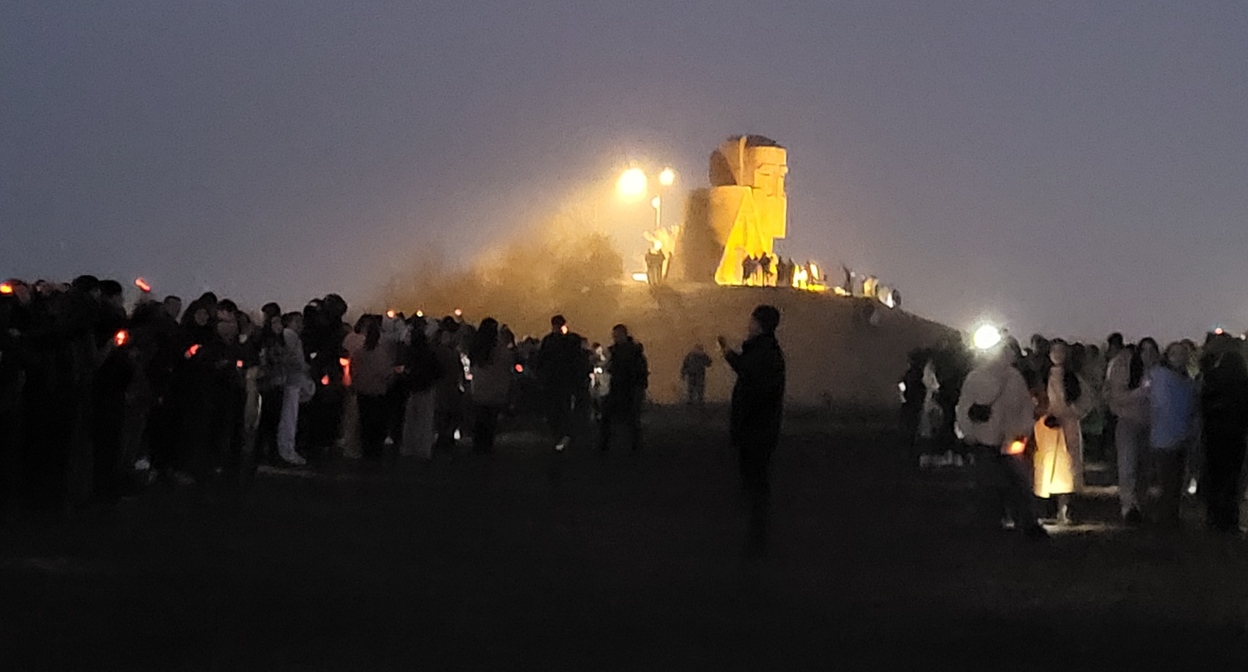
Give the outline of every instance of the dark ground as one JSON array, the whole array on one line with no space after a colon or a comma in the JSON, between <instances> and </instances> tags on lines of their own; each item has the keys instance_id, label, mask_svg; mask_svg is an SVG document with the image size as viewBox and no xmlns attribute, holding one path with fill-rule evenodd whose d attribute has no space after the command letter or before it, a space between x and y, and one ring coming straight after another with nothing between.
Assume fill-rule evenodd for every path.
<instances>
[{"instance_id":1,"label":"dark ground","mask_svg":"<svg viewBox=\"0 0 1248 672\"><path fill-rule=\"evenodd\" d=\"M1248 544L1195 531L1173 534L1120 530L1094 522L1114 520L1117 505L1107 498L1085 501L1080 509L1092 523L1042 544L971 525L964 475L922 473L875 422L792 418L774 465L775 502L770 553L760 562L741 558L745 528L722 416L696 423L670 410L651 412L646 452L600 454L580 446L557 456L531 431L507 434L493 460L462 452L429 465L401 464L393 470L335 459L306 472L263 471L247 493L161 486L110 511L80 511L58 526L10 525L0 538L0 670L761 669L775 669L1248 670Z\"/></svg>"}]
</instances>

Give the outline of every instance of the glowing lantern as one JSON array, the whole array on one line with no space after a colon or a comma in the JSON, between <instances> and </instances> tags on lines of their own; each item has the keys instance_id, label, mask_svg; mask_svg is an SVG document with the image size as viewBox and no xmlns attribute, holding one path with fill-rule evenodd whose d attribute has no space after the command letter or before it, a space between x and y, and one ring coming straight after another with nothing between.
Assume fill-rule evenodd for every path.
<instances>
[{"instance_id":1,"label":"glowing lantern","mask_svg":"<svg viewBox=\"0 0 1248 672\"><path fill-rule=\"evenodd\" d=\"M151 285L141 277L135 279L135 284L142 292L146 293L150 293L152 289Z\"/></svg>"},{"instance_id":2,"label":"glowing lantern","mask_svg":"<svg viewBox=\"0 0 1248 672\"><path fill-rule=\"evenodd\" d=\"M1022 440L1013 440L1006 449L1006 454L1011 456L1024 454L1026 443Z\"/></svg>"},{"instance_id":3,"label":"glowing lantern","mask_svg":"<svg viewBox=\"0 0 1248 672\"><path fill-rule=\"evenodd\" d=\"M6 295L10 295L14 293L14 288L10 283L6 282L4 283L0 283L0 294Z\"/></svg>"},{"instance_id":4,"label":"glowing lantern","mask_svg":"<svg viewBox=\"0 0 1248 672\"><path fill-rule=\"evenodd\" d=\"M330 378L327 373L326 376L325 374L321 379L321 385L324 386L328 386L330 383Z\"/></svg>"},{"instance_id":5,"label":"glowing lantern","mask_svg":"<svg viewBox=\"0 0 1248 672\"><path fill-rule=\"evenodd\" d=\"M464 312L460 309L455 309L453 314L457 317L462 317L463 313Z\"/></svg>"},{"instance_id":6,"label":"glowing lantern","mask_svg":"<svg viewBox=\"0 0 1248 672\"><path fill-rule=\"evenodd\" d=\"M187 350L184 355L187 360L195 356L200 349L200 344L192 344Z\"/></svg>"},{"instance_id":7,"label":"glowing lantern","mask_svg":"<svg viewBox=\"0 0 1248 672\"><path fill-rule=\"evenodd\" d=\"M126 344L129 339L129 335L127 331L123 329L118 331L114 336L113 340L116 346L120 347Z\"/></svg>"},{"instance_id":8,"label":"glowing lantern","mask_svg":"<svg viewBox=\"0 0 1248 672\"><path fill-rule=\"evenodd\" d=\"M386 314L387 318L392 319L396 318L396 311L392 310L388 310Z\"/></svg>"},{"instance_id":9,"label":"glowing lantern","mask_svg":"<svg viewBox=\"0 0 1248 672\"><path fill-rule=\"evenodd\" d=\"M422 310L418 310L416 313L416 317L420 318L424 318L424 314Z\"/></svg>"}]
</instances>

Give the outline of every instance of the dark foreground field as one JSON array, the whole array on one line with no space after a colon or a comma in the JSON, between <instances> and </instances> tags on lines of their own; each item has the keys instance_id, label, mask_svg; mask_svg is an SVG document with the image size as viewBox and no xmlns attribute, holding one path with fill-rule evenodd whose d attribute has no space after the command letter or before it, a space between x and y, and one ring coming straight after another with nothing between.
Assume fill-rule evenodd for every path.
<instances>
[{"instance_id":1,"label":"dark foreground field","mask_svg":"<svg viewBox=\"0 0 1248 672\"><path fill-rule=\"evenodd\" d=\"M1248 670L1248 544L1194 532L1170 535L1091 524L1042 544L970 526L963 476L922 474L878 425L812 417L791 420L773 466L776 494L770 552L760 561L741 558L745 520L738 510L734 468L721 418L698 422L662 410L649 415L649 447L641 455L574 450L557 456L530 431L508 434L492 460L463 453L428 465L401 464L393 470L334 459L308 472L263 471L247 492L159 487L110 511L84 511L51 529L12 525L0 539L0 670L761 669ZM1115 507L1108 500L1084 502L1084 514L1110 522Z\"/></svg>"}]
</instances>

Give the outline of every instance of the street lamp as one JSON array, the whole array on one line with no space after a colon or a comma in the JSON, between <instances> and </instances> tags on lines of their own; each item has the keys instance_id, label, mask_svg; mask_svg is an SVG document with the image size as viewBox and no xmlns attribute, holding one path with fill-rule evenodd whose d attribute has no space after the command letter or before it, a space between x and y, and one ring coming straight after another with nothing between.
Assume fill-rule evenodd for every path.
<instances>
[{"instance_id":1,"label":"street lamp","mask_svg":"<svg viewBox=\"0 0 1248 672\"><path fill-rule=\"evenodd\" d=\"M616 187L618 192L623 196L633 198L644 195L648 187L648 180L644 171L639 168L629 168L623 172L617 181Z\"/></svg>"},{"instance_id":2,"label":"street lamp","mask_svg":"<svg viewBox=\"0 0 1248 672\"><path fill-rule=\"evenodd\" d=\"M674 185L676 178L676 173L671 167L665 167L659 174L658 178L661 186L668 187Z\"/></svg>"}]
</instances>

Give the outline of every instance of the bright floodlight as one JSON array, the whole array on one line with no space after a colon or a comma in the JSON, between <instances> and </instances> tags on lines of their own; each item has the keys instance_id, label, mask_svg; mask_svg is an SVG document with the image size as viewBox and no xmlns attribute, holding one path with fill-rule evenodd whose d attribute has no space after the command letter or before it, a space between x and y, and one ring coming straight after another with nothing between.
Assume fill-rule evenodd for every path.
<instances>
[{"instance_id":1,"label":"bright floodlight","mask_svg":"<svg viewBox=\"0 0 1248 672\"><path fill-rule=\"evenodd\" d=\"M999 344L1002 340L1001 332L995 327L991 325L983 325L976 330L973 335L973 343L976 348L980 350L987 350L992 348Z\"/></svg>"},{"instance_id":2,"label":"bright floodlight","mask_svg":"<svg viewBox=\"0 0 1248 672\"><path fill-rule=\"evenodd\" d=\"M617 191L622 195L628 197L637 197L643 195L647 190L647 178L643 170L639 168L630 168L621 175L617 182Z\"/></svg>"},{"instance_id":3,"label":"bright floodlight","mask_svg":"<svg viewBox=\"0 0 1248 672\"><path fill-rule=\"evenodd\" d=\"M658 177L660 185L667 187L667 186L671 186L675 183L676 177L675 171L668 166L661 171Z\"/></svg>"}]
</instances>

